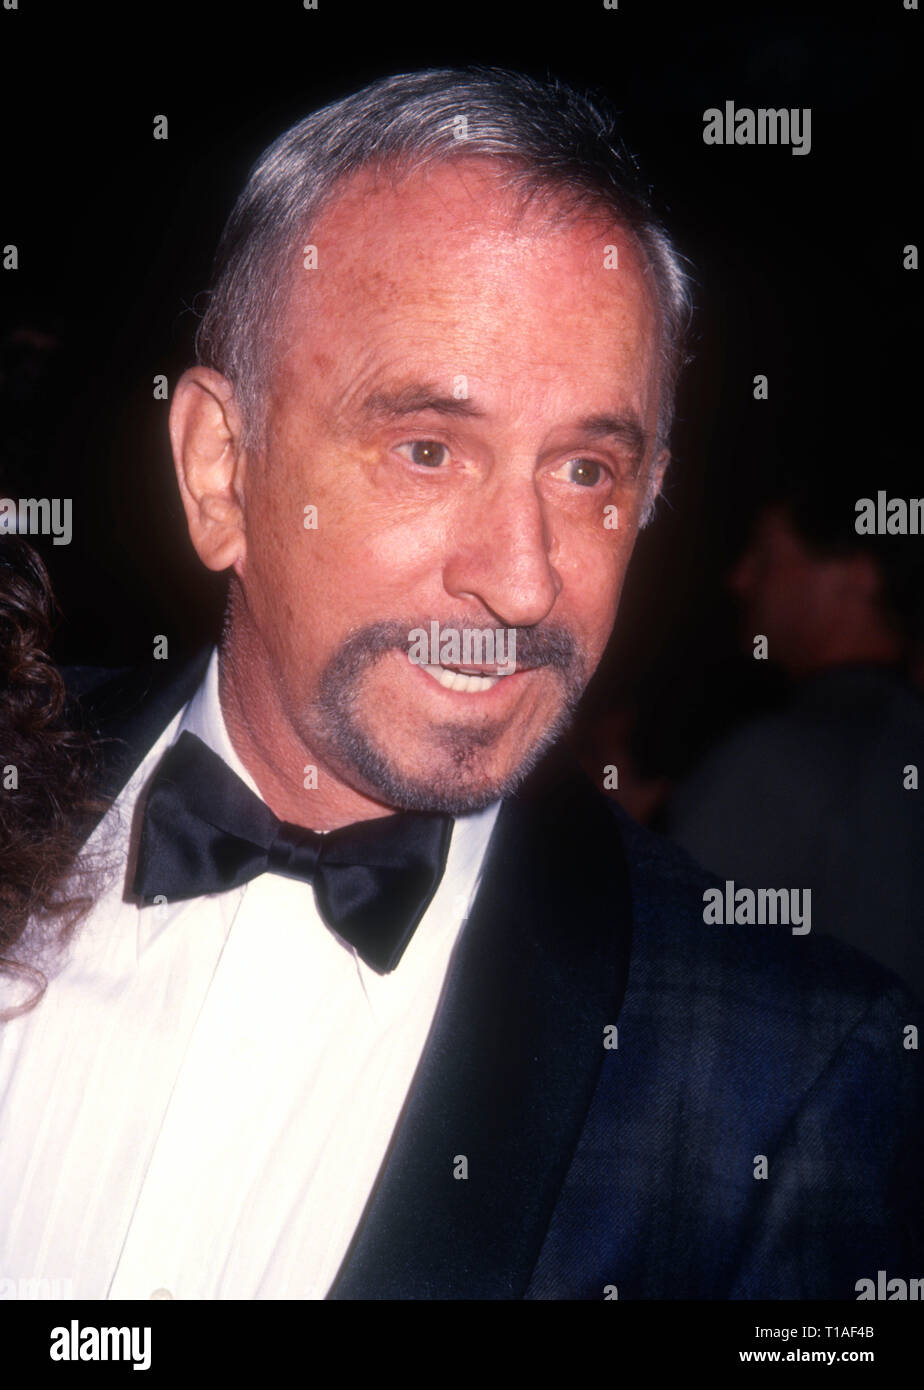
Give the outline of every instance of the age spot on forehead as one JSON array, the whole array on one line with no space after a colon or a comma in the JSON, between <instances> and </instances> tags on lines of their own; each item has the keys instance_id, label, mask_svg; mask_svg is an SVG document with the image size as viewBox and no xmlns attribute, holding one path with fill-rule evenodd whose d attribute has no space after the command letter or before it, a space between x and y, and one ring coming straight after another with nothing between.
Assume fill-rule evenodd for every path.
<instances>
[{"instance_id":1,"label":"age spot on forehead","mask_svg":"<svg viewBox=\"0 0 924 1390\"><path fill-rule=\"evenodd\" d=\"M341 399L365 375L407 364L416 373L441 366L451 382L461 373L493 379L499 390L530 373L535 380L585 374L632 379L636 409L650 392L639 383L655 365L657 308L642 258L629 232L595 213L552 217L553 205L538 202L524 214L519 196L512 195L506 171L480 158L439 165L390 182L361 171L327 207L313 233L319 246L321 274L302 275L293 295L285 333L287 357L295 353L297 377L327 377ZM613 244L618 246L618 271L605 269Z\"/></svg>"}]
</instances>

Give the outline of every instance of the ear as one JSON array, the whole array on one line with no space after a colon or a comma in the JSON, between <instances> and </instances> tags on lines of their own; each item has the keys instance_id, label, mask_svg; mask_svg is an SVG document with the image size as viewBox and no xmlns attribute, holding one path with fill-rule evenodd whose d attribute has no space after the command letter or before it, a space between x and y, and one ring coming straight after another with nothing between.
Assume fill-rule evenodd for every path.
<instances>
[{"instance_id":1,"label":"ear","mask_svg":"<svg viewBox=\"0 0 924 1390\"><path fill-rule=\"evenodd\" d=\"M661 491L665 474L670 458L670 451L665 448L658 454L653 462L641 511L639 525L640 529L646 526L653 517L655 503Z\"/></svg>"},{"instance_id":2,"label":"ear","mask_svg":"<svg viewBox=\"0 0 924 1390\"><path fill-rule=\"evenodd\" d=\"M197 366L185 372L175 388L170 414L170 435L177 477L192 543L205 566L218 572L232 566L238 572L246 557L243 486L245 456L242 443L243 419L234 398L233 388L226 378L211 369Z\"/></svg>"}]
</instances>

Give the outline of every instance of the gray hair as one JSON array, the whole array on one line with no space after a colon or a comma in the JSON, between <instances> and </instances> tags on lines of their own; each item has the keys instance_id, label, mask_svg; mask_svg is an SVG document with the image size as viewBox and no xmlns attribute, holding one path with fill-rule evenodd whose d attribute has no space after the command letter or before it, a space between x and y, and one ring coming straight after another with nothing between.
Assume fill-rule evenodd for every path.
<instances>
[{"instance_id":1,"label":"gray hair","mask_svg":"<svg viewBox=\"0 0 924 1390\"><path fill-rule=\"evenodd\" d=\"M387 167L400 174L474 154L507 162L511 187L527 199L544 190L566 196L573 208L601 212L628 228L642 250L654 282L661 320L662 385L658 422L658 447L667 446L677 379L685 360L685 339L692 312L691 283L670 238L654 214L634 160L616 133L617 114L600 98L582 94L553 79L545 82L499 68L432 69L384 78L313 113L282 134L259 158L229 217L218 248L210 297L196 337L198 360L230 380L244 419L245 444L253 446L265 431L265 394L280 322L291 289L290 258L342 181L366 167Z\"/></svg>"}]
</instances>

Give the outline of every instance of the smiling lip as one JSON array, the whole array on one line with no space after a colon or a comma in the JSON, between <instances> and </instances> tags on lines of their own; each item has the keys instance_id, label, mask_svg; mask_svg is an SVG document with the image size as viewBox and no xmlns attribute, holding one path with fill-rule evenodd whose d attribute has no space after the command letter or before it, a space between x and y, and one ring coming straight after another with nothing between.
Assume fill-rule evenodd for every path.
<instances>
[{"instance_id":1,"label":"smiling lip","mask_svg":"<svg viewBox=\"0 0 924 1390\"><path fill-rule=\"evenodd\" d=\"M502 681L508 679L511 675L524 674L528 668L516 668L511 672L502 675L496 666L488 667L422 665L418 668L423 672L435 683L448 690L458 693L470 695L487 693Z\"/></svg>"}]
</instances>

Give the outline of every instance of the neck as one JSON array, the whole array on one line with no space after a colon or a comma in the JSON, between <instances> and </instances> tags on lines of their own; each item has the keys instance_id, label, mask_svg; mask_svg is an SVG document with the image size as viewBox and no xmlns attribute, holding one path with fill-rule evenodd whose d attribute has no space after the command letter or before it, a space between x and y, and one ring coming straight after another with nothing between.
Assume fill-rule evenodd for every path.
<instances>
[{"instance_id":1,"label":"neck","mask_svg":"<svg viewBox=\"0 0 924 1390\"><path fill-rule=\"evenodd\" d=\"M264 645L232 629L222 641L219 654L219 697L224 721L234 750L254 780L268 806L279 819L317 831L336 829L342 826L393 814L395 809L364 795L344 782L322 764L296 732L286 714Z\"/></svg>"}]
</instances>

